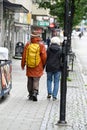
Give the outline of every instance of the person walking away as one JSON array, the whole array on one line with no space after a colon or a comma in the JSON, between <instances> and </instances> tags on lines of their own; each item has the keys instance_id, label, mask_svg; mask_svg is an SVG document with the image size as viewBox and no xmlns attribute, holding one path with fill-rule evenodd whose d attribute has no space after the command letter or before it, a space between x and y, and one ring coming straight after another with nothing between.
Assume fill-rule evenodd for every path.
<instances>
[{"instance_id":1,"label":"person walking away","mask_svg":"<svg viewBox=\"0 0 87 130\"><path fill-rule=\"evenodd\" d=\"M51 44L49 48L47 50L47 58L46 65L47 79L47 90L48 94L47 98L50 99L52 95L54 101L55 99L56 101L58 92L59 87L59 83L61 72L60 73L61 69L60 71L61 66L62 54L62 49L60 45L60 40L57 36L53 36L55 37L51 38ZM54 86L52 91L52 89L52 82L54 82Z\"/></svg>"},{"instance_id":2,"label":"person walking away","mask_svg":"<svg viewBox=\"0 0 87 130\"><path fill-rule=\"evenodd\" d=\"M50 45L50 38L48 37L46 41L48 48Z\"/></svg>"},{"instance_id":3,"label":"person walking away","mask_svg":"<svg viewBox=\"0 0 87 130\"><path fill-rule=\"evenodd\" d=\"M24 50L22 56L21 65L21 69L22 67L23 71L26 65L26 75L28 80L27 81L27 87L29 95L29 100L37 101L37 97L39 89L39 82L40 78L43 74L43 72L46 61L47 56L45 47L43 43L41 43L41 38L35 33L36 34L32 34L31 36L31 40L30 44L29 42L25 45ZM33 53L35 53L37 52L37 56ZM36 46L37 48L36 52L35 51L35 50ZM37 59L34 58L37 57Z\"/></svg>"},{"instance_id":4,"label":"person walking away","mask_svg":"<svg viewBox=\"0 0 87 130\"><path fill-rule=\"evenodd\" d=\"M81 31L78 36L79 36L80 39L82 36Z\"/></svg>"}]
</instances>

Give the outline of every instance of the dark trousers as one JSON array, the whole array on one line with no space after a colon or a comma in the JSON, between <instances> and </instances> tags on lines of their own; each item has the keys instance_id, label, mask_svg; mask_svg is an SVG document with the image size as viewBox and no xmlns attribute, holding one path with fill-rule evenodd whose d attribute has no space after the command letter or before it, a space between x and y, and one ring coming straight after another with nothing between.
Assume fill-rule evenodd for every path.
<instances>
[{"instance_id":1,"label":"dark trousers","mask_svg":"<svg viewBox=\"0 0 87 130\"><path fill-rule=\"evenodd\" d=\"M39 83L40 77L28 77L27 84L27 88L30 96L31 95L32 95L35 89L36 90L38 91L39 89Z\"/></svg>"}]
</instances>

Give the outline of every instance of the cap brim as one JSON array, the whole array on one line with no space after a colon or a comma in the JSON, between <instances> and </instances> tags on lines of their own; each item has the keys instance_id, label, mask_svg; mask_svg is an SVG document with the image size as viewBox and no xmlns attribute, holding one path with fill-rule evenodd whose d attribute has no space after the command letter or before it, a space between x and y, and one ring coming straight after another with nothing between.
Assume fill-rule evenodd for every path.
<instances>
[{"instance_id":1,"label":"cap brim","mask_svg":"<svg viewBox=\"0 0 87 130\"><path fill-rule=\"evenodd\" d=\"M41 35L35 34L31 34L31 37L39 37Z\"/></svg>"}]
</instances>

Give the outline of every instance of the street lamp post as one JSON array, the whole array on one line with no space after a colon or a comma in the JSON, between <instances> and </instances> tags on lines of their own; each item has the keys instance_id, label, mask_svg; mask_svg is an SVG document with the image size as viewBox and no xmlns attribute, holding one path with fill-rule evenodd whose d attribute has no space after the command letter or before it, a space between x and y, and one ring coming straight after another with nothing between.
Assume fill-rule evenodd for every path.
<instances>
[{"instance_id":1,"label":"street lamp post","mask_svg":"<svg viewBox=\"0 0 87 130\"><path fill-rule=\"evenodd\" d=\"M64 41L62 47L62 63L63 63L61 75L61 85L60 92L61 90L60 95L60 117L58 123L59 124L64 124L68 123L66 121L66 101L67 85L67 78L68 74L67 67L67 62L69 51L71 48L71 35L72 27L72 23L74 12L74 0L65 0L65 8L64 23Z\"/></svg>"},{"instance_id":2,"label":"street lamp post","mask_svg":"<svg viewBox=\"0 0 87 130\"><path fill-rule=\"evenodd\" d=\"M71 44L71 37L72 29L72 25L74 14L74 0L70 0L69 2L69 6L68 19L68 46L67 44L68 50L68 55L69 53L70 52L72 51Z\"/></svg>"},{"instance_id":3,"label":"street lamp post","mask_svg":"<svg viewBox=\"0 0 87 130\"><path fill-rule=\"evenodd\" d=\"M58 124L66 124L67 123L65 118L66 116L66 99L67 85L67 49L68 35L68 20L69 6L69 1L67 0L65 0L65 9L64 24L64 41L62 47L62 64L63 62L61 77L61 85L60 92L61 90L60 97L60 118L58 122Z\"/></svg>"}]
</instances>

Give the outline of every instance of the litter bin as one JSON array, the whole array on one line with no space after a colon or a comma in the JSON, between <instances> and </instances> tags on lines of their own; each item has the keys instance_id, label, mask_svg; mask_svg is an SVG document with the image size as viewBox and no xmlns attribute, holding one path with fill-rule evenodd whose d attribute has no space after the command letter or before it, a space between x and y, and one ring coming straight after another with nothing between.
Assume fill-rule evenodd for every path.
<instances>
[{"instance_id":1,"label":"litter bin","mask_svg":"<svg viewBox=\"0 0 87 130\"><path fill-rule=\"evenodd\" d=\"M10 60L8 60L8 49L3 47L0 47L0 98L2 98L6 95L9 94L10 91L12 87L12 61Z\"/></svg>"},{"instance_id":2,"label":"litter bin","mask_svg":"<svg viewBox=\"0 0 87 130\"><path fill-rule=\"evenodd\" d=\"M24 46L23 42L19 42L16 44L15 51L15 58L21 58L22 56L23 51L24 47Z\"/></svg>"}]
</instances>

